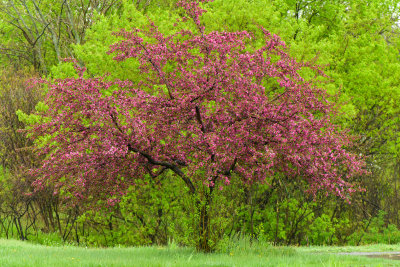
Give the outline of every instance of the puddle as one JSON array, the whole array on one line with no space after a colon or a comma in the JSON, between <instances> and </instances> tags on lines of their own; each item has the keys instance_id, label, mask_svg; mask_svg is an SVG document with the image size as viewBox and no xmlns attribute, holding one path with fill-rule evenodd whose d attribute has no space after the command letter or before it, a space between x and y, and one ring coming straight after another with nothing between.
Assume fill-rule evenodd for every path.
<instances>
[{"instance_id":1,"label":"puddle","mask_svg":"<svg viewBox=\"0 0 400 267\"><path fill-rule=\"evenodd\" d=\"M374 258L382 258L394 260L400 260L400 254L382 254L378 255L367 255L367 257Z\"/></svg>"},{"instance_id":2,"label":"puddle","mask_svg":"<svg viewBox=\"0 0 400 267\"><path fill-rule=\"evenodd\" d=\"M366 256L372 258L382 258L394 260L400 260L400 252L349 252L347 253L338 253L339 255L343 255L362 256Z\"/></svg>"}]
</instances>

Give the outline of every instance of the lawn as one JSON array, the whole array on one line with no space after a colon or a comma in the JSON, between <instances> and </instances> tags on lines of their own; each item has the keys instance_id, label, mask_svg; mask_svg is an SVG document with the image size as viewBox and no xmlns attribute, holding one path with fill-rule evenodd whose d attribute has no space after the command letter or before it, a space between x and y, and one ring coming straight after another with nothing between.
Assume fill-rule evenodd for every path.
<instances>
[{"instance_id":1,"label":"lawn","mask_svg":"<svg viewBox=\"0 0 400 267\"><path fill-rule=\"evenodd\" d=\"M163 247L112 248L100 249L69 246L51 247L11 240L0 240L0 266L100 266L183 266L187 267L192 266L400 266L400 261L385 259L369 258L362 256L336 255L337 252L364 251L400 251L400 246L379 246L357 247L346 247L342 248L336 247L285 248L269 248L262 250L235 250L234 252L206 254L198 253L189 248L180 248L175 246Z\"/></svg>"}]
</instances>

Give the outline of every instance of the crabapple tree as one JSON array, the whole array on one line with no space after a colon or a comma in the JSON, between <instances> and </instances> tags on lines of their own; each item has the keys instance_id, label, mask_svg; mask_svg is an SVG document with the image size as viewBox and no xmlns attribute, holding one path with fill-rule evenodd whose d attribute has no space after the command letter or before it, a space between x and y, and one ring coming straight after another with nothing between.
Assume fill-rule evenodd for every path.
<instances>
[{"instance_id":1,"label":"crabapple tree","mask_svg":"<svg viewBox=\"0 0 400 267\"><path fill-rule=\"evenodd\" d=\"M116 80L110 81L107 77L85 78L83 67L78 69L80 77L45 81L49 88L41 121L31 128L30 134L37 139L37 149L46 156L42 167L33 171L39 176L35 183L38 188L52 182L56 189L68 192L70 197L81 201L91 197L108 199L109 205L114 205L129 186L146 175L154 178L167 171L182 180L192 195L199 195L200 188L206 188L204 199L197 202L200 215L198 249L209 251L210 220L207 208L211 204L213 189L229 185L232 174L238 176L246 183L261 182L277 173L308 180L310 195L322 190L347 199L357 188L349 182L349 177L363 173L363 161L345 149L352 144L351 138L330 121L336 110L317 80L302 78L301 73L323 76L319 66L299 62L290 57L283 41L260 26L265 40L262 47L253 47L253 34L248 32L207 32L200 19L207 1L180 0L178 4L186 15L178 23L189 26L171 35L164 35L152 22L146 29L122 30L116 33L120 41L111 46L109 53L114 53L116 61L137 60L142 79L138 82Z\"/></svg>"}]
</instances>

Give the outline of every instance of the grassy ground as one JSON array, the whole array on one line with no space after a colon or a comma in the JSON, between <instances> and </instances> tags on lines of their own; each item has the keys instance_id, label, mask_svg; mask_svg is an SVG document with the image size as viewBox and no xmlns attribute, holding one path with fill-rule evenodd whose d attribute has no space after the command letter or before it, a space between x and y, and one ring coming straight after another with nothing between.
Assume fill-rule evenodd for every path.
<instances>
[{"instance_id":1,"label":"grassy ground","mask_svg":"<svg viewBox=\"0 0 400 267\"><path fill-rule=\"evenodd\" d=\"M242 250L227 253L211 254L196 253L193 249L185 248L179 248L174 246L164 247L117 248L101 249L89 249L69 246L63 247L49 247L11 240L0 240L0 266L107 266L183 266L187 267L192 266L400 266L400 261L384 259L369 258L361 256L335 255L336 252L363 251L400 251L400 246L374 246L351 248L320 247L302 248L269 248L262 251L252 250L248 251Z\"/></svg>"}]
</instances>

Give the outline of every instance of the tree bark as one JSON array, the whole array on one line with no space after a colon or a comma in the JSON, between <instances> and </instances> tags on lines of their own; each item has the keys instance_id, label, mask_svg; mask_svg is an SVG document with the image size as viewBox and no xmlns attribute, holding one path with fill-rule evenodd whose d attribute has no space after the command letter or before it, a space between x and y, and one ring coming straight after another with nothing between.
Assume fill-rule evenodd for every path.
<instances>
[{"instance_id":1,"label":"tree bark","mask_svg":"<svg viewBox=\"0 0 400 267\"><path fill-rule=\"evenodd\" d=\"M208 252L207 253L212 251L212 247L210 245L210 236L211 232L210 225L210 220L209 209L212 201L212 197L211 197L214 187L210 187L208 192L206 192L205 198L205 202L203 203L199 202L198 207L200 215L199 228L199 240L197 246L197 250L204 252Z\"/></svg>"}]
</instances>

